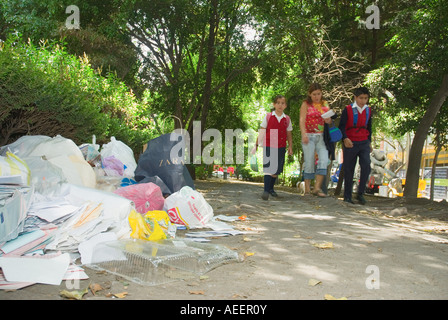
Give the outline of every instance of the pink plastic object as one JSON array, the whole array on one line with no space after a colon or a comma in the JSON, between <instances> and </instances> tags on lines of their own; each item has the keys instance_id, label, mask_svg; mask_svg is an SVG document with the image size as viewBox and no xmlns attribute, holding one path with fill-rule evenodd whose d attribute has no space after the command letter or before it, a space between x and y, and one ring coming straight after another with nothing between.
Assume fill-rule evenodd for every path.
<instances>
[{"instance_id":1,"label":"pink plastic object","mask_svg":"<svg viewBox=\"0 0 448 320\"><path fill-rule=\"evenodd\" d=\"M150 211L158 210L162 210L164 205L165 200L161 191L160 187L153 183L143 183L139 184L135 184L120 188L113 192L134 202L135 206L137 212L144 214Z\"/></svg>"}]
</instances>

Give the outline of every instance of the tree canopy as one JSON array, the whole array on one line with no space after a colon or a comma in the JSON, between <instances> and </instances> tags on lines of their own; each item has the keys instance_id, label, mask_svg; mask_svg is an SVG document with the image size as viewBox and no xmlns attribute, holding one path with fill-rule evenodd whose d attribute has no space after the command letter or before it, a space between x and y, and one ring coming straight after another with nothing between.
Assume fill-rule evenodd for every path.
<instances>
[{"instance_id":1,"label":"tree canopy","mask_svg":"<svg viewBox=\"0 0 448 320\"><path fill-rule=\"evenodd\" d=\"M36 132L38 118L48 118L54 131L81 141L93 133L102 138L112 134L120 136L137 151L144 141L174 127L192 131L194 121L200 121L202 132L208 128L225 129L258 129L263 114L271 108L271 98L277 94L285 94L288 100L287 112L298 129L299 108L310 82L321 82L332 108L339 111L352 100L353 88L366 84L371 90L376 131L399 137L408 132L415 132L406 194L410 197L416 196L416 188L422 143L429 132L447 132L442 115L446 113L447 71L448 0L403 0L381 1L373 5L371 1L237 0L105 0L75 0L69 3L79 9L79 28L67 28L71 12L67 12L67 5L57 0L4 0L0 5L0 38L3 42L0 53L2 68L0 73L2 142L8 141L21 134ZM301 156L300 130L294 131L295 160ZM178 120L166 121L168 116Z\"/></svg>"}]
</instances>

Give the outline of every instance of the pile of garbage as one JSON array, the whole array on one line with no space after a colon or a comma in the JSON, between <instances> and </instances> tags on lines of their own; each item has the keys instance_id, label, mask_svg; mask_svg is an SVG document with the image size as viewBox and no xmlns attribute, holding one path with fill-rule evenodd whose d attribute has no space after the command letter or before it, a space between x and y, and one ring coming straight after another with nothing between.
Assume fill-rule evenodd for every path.
<instances>
[{"instance_id":1,"label":"pile of garbage","mask_svg":"<svg viewBox=\"0 0 448 320\"><path fill-rule=\"evenodd\" d=\"M77 146L72 140L59 136L54 137L40 136L23 136L15 142L0 148L0 289L17 289L36 283L54 284L59 285L63 280L84 279L88 278L81 266L107 262L104 258L98 260L105 245L133 241L138 241L138 246L157 245L163 246L165 252L175 252L171 248L182 242L184 248L192 247L196 255L199 250L188 241L176 237L176 231L181 228L212 228L211 234L216 233L223 235L238 234L232 227L213 215L213 209L196 189L183 162L169 158L172 145L169 135L164 135L148 142L147 148L136 163L132 150L122 142L112 137L110 142L100 147L93 136L92 142ZM219 254L221 261L237 258L237 253L227 252L225 257ZM209 241L190 232L191 239L198 241ZM187 257L185 248L183 252L176 251L178 257ZM148 258L154 266L154 258L163 259L154 254ZM214 246L212 251L224 249Z\"/></svg>"}]
</instances>

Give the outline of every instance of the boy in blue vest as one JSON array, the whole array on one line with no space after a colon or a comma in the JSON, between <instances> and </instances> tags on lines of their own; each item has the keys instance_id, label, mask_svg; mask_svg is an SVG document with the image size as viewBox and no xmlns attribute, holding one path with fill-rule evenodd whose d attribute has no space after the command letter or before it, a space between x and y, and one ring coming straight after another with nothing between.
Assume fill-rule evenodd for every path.
<instances>
[{"instance_id":1,"label":"boy in blue vest","mask_svg":"<svg viewBox=\"0 0 448 320\"><path fill-rule=\"evenodd\" d=\"M259 144L263 144L264 148L263 157L264 185L264 191L262 195L262 200L268 200L269 196L277 197L278 196L274 189L275 182L279 174L281 174L283 170L285 161L285 154L287 149L289 155L293 155L292 146L292 127L290 117L283 112L287 106L286 99L283 95L278 95L273 100L273 104L274 110L266 115L262 122L258 138L255 146L252 151L252 154L255 154ZM288 148L286 149L287 144Z\"/></svg>"},{"instance_id":2,"label":"boy in blue vest","mask_svg":"<svg viewBox=\"0 0 448 320\"><path fill-rule=\"evenodd\" d=\"M371 130L372 126L371 117L371 111L367 104L370 96L369 90L365 87L361 87L356 89L354 93L355 99L354 103L346 107L342 113L339 126L343 136L343 158L344 180L344 202L354 203L352 199L353 179L355 167L357 162L357 158L359 159L360 171L360 179L356 197L354 198L362 204L366 204L364 194L370 173L370 153L372 152L371 137Z\"/></svg>"}]
</instances>

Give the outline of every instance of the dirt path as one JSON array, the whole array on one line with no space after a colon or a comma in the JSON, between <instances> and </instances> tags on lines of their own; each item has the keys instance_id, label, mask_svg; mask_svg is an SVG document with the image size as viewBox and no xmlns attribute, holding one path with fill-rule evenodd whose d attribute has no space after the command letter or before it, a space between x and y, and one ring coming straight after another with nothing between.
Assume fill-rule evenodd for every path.
<instances>
[{"instance_id":1,"label":"dirt path","mask_svg":"<svg viewBox=\"0 0 448 320\"><path fill-rule=\"evenodd\" d=\"M260 200L262 184L222 181L197 181L196 185L214 209L214 215L246 215L249 219L230 223L237 229L251 232L247 234L212 239L212 243L224 245L247 257L242 261L225 264L209 272L205 276L156 286L143 286L113 275L85 269L91 279L81 281L81 289L95 282L103 288L94 295L90 291L84 296L84 300L113 299L110 294L126 293L122 299L177 300L293 300L301 299L322 300L326 298L346 298L350 300L412 299L448 299L448 212L446 204L436 204L423 201L407 204L401 199L386 199L369 197L370 202L366 206L346 204L334 197L325 198L303 197L289 189L277 191L281 197L267 201ZM66 289L66 283L60 286L36 285L12 292L0 292L0 299L61 299L59 292Z\"/></svg>"}]
</instances>

